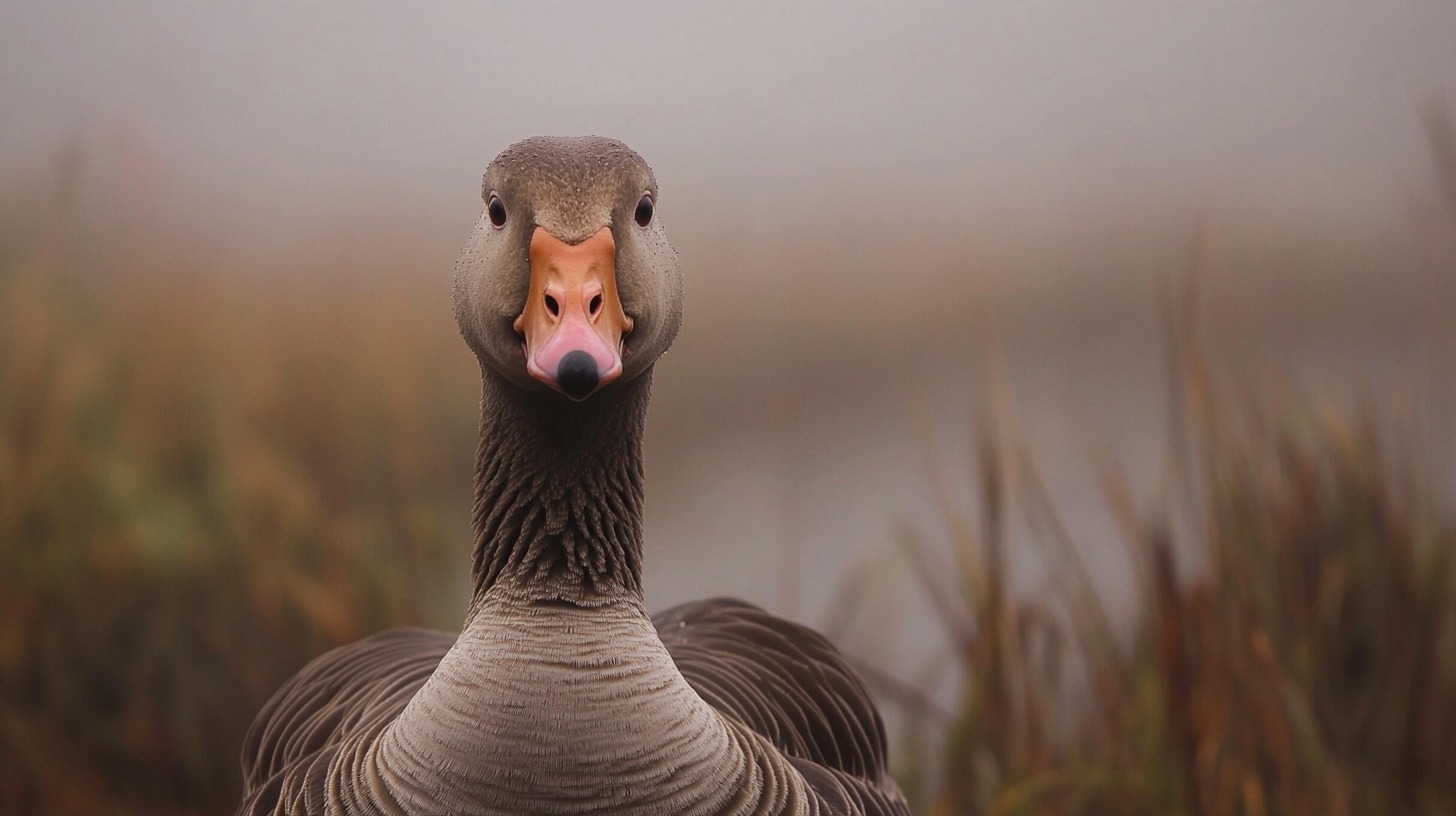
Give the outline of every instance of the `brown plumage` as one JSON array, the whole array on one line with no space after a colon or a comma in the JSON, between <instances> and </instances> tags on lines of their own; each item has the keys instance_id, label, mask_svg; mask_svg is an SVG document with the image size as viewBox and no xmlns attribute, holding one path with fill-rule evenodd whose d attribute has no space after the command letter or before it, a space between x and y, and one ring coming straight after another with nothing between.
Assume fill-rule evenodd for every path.
<instances>
[{"instance_id":1,"label":"brown plumage","mask_svg":"<svg viewBox=\"0 0 1456 816\"><path fill-rule=\"evenodd\" d=\"M619 141L591 138L526 140L504 151L487 170L482 193L488 205L456 268L455 313L465 339L481 362L482 413L474 511L473 602L459 636L417 629L391 630L329 652L313 661L277 691L256 717L243 747L244 797L239 814L730 814L907 814L904 798L887 775L884 727L859 678L830 643L812 630L733 599L687 603L649 618L642 601L642 437L653 363L673 340L681 320L682 272L655 214L657 187L644 161Z\"/></svg>"}]
</instances>

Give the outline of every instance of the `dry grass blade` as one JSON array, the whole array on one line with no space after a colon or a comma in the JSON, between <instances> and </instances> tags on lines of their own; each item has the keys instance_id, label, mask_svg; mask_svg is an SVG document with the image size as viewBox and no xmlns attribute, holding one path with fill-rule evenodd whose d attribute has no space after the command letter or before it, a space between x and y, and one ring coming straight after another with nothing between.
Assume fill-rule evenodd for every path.
<instances>
[{"instance_id":1,"label":"dry grass blade","mask_svg":"<svg viewBox=\"0 0 1456 816\"><path fill-rule=\"evenodd\" d=\"M255 274L209 275L190 235L111 241L101 254L79 222L73 189L53 205L38 196L26 215L0 221L0 539L0 768L0 812L53 814L223 812L234 807L239 783L236 751L250 716L283 679L325 648L430 610L434 623L458 616L438 590L441 568L460 542L450 519L468 502L457 475L467 473L474 432L472 371L419 366L418 359L448 359L458 340L438 324L435 304L366 281L369 259L339 258L355 284L351 290L262 279ZM427 392L453 393L468 410L442 418L416 398Z\"/></svg>"},{"instance_id":2,"label":"dry grass blade","mask_svg":"<svg viewBox=\"0 0 1456 816\"><path fill-rule=\"evenodd\" d=\"M957 600L922 557L915 571L946 620L955 620L967 694L941 755L936 813L1293 814L1359 816L1396 813L1432 816L1456 811L1456 517L1436 499L1413 442L1381 431L1381 414L1367 407L1350 418L1279 392L1225 385L1215 377L1196 334L1197 279L1204 274L1201 226L1181 288L1169 282L1160 299L1169 347L1170 439L1178 491L1154 506L1150 525L1120 475L1103 469L1102 492L1142 583L1142 608L1122 649L1068 527L1023 443L1004 452L983 432L978 458L982 531L975 547L959 548L969 560ZM1019 509L1056 570L1051 574L1068 621L1063 625L1028 600L1008 595L1002 526L1007 503ZM1053 723L1049 712L1069 711L1047 650L1079 656L1091 670L1089 694L1076 717ZM966 536L967 510L953 505L945 512L955 535ZM1187 550L1201 569L1181 579L1174 553ZM1186 549L1175 549L1170 519L1186 520ZM1431 129L1433 146L1450 142L1449 123Z\"/></svg>"},{"instance_id":3,"label":"dry grass blade","mask_svg":"<svg viewBox=\"0 0 1456 816\"><path fill-rule=\"evenodd\" d=\"M970 627L971 616L961 609L961 603L951 588L944 586L945 570L938 570L932 562L934 557L918 535L908 528L902 528L898 539L917 580L926 592L937 620L945 632L948 639L960 652L967 648L974 636L974 632Z\"/></svg>"},{"instance_id":4,"label":"dry grass blade","mask_svg":"<svg viewBox=\"0 0 1456 816\"><path fill-rule=\"evenodd\" d=\"M1456 217L1456 126L1453 122L1449 108L1444 98L1436 98L1428 107L1423 116L1423 123L1435 166L1437 179L1448 206Z\"/></svg>"}]
</instances>

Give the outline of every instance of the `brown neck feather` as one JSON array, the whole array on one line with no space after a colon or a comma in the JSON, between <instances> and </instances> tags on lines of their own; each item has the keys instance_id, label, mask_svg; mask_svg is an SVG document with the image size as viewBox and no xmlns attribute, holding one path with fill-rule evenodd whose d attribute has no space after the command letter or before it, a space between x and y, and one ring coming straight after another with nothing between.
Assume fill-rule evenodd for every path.
<instances>
[{"instance_id":1,"label":"brown neck feather","mask_svg":"<svg viewBox=\"0 0 1456 816\"><path fill-rule=\"evenodd\" d=\"M473 525L475 537L472 572L475 609L491 591L509 592L531 600L557 600L591 606L625 598L642 599L641 565L643 490L642 435L650 392L651 371L625 383L612 384L580 404L547 389L522 389L483 364L481 439L477 455Z\"/></svg>"}]
</instances>

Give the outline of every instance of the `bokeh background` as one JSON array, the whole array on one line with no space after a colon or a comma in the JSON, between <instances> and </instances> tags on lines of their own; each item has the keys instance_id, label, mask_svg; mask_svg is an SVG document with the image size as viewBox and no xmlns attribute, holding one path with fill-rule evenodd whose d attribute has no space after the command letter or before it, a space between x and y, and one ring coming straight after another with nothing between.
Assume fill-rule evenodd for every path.
<instances>
[{"instance_id":1,"label":"bokeh background","mask_svg":"<svg viewBox=\"0 0 1456 816\"><path fill-rule=\"evenodd\" d=\"M734 594L822 627L862 666L890 721L893 763L921 813L1449 813L1456 804L1456 469L1456 145L1449 105L1456 88L1456 6L1435 0L1196 4L1115 0L1077 2L690 4L84 3L6 2L0 20L0 811L22 813L228 813L237 796L240 733L268 693L319 650L395 624L457 627L467 601L468 506L477 414L477 372L449 314L452 260L480 212L480 171L501 148L527 135L600 133L624 139L656 168L662 215L689 274L686 328L658 369L648 442L647 598L653 608L704 595Z\"/></svg>"}]
</instances>

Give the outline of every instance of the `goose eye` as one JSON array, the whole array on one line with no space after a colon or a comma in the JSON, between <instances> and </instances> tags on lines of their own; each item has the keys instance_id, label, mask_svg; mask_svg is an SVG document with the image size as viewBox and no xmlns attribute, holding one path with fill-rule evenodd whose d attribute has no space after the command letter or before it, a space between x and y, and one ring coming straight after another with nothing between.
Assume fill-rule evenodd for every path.
<instances>
[{"instance_id":1,"label":"goose eye","mask_svg":"<svg viewBox=\"0 0 1456 816\"><path fill-rule=\"evenodd\" d=\"M650 194L645 194L638 203L635 212L635 220L638 225L644 227L648 226L652 219L654 211L654 203Z\"/></svg>"},{"instance_id":2,"label":"goose eye","mask_svg":"<svg viewBox=\"0 0 1456 816\"><path fill-rule=\"evenodd\" d=\"M490 220L495 227L499 228L505 225L507 218L507 214L504 205L498 196L492 193L489 199L487 209Z\"/></svg>"}]
</instances>

